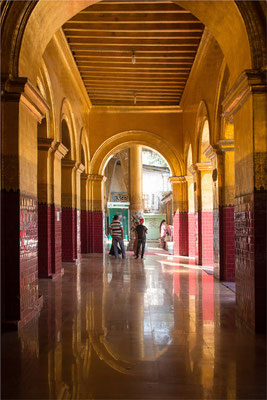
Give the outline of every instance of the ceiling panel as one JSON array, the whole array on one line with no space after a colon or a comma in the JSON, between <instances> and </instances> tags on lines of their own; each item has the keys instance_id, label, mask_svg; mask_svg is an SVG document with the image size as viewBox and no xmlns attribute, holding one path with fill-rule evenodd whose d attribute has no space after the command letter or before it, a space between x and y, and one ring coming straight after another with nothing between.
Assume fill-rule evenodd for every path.
<instances>
[{"instance_id":1,"label":"ceiling panel","mask_svg":"<svg viewBox=\"0 0 267 400\"><path fill-rule=\"evenodd\" d=\"M178 106L200 42L204 28L202 23L188 11L170 1L113 1L106 0L91 6L76 15L64 25L63 29L91 101L93 105L100 106Z\"/></svg>"}]
</instances>

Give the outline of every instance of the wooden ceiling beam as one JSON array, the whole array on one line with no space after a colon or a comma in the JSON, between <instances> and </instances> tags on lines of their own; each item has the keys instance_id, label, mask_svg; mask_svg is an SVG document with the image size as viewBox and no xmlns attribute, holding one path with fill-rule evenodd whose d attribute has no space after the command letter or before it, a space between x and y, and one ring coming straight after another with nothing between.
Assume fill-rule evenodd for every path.
<instances>
[{"instance_id":1,"label":"wooden ceiling beam","mask_svg":"<svg viewBox=\"0 0 267 400\"><path fill-rule=\"evenodd\" d=\"M159 12L155 13L151 12L149 13L145 12L141 13L130 12L122 13L105 13L101 12L97 13L84 12L80 12L67 22L67 24L80 23L96 23L100 24L107 23L111 24L140 23L156 23L154 22L163 23L195 23L201 25L203 24L194 16L190 13L177 13L169 12L161 13Z\"/></svg>"},{"instance_id":2,"label":"wooden ceiling beam","mask_svg":"<svg viewBox=\"0 0 267 400\"><path fill-rule=\"evenodd\" d=\"M171 33L163 31L164 30L147 32L142 31L140 32L136 31L126 32L120 32L112 31L108 32L104 31L95 31L76 28L70 28L68 29L64 29L65 37L85 37L89 39L94 38L118 38L123 39L127 38L138 39L153 39L164 38L168 39L183 38L187 39L192 38L200 39L203 34L200 32L182 32L176 31Z\"/></svg>"},{"instance_id":3,"label":"wooden ceiling beam","mask_svg":"<svg viewBox=\"0 0 267 400\"><path fill-rule=\"evenodd\" d=\"M118 65L123 64L127 65L133 62L131 57L119 58L114 58L98 57L100 58L92 57L94 58L79 56L75 56L75 58L77 65L88 64L96 64L100 65L102 64L107 65L105 64ZM149 57L151 58L138 58L135 64L141 65L145 65L153 63L154 64L178 65L182 64L193 65L193 57L189 57L185 58L184 57L176 58L162 58L156 57L158 58Z\"/></svg>"},{"instance_id":4,"label":"wooden ceiling beam","mask_svg":"<svg viewBox=\"0 0 267 400\"><path fill-rule=\"evenodd\" d=\"M98 38L88 39L85 37L69 37L68 42L70 46L75 45L82 45L86 44L90 45L111 46L140 46L140 40L138 39L125 38L125 39L110 38L106 39ZM165 46L182 46L189 45L194 47L198 47L200 39L191 38L187 39L183 38L175 38L173 39L142 39L141 43L142 47L147 46L158 46L156 47Z\"/></svg>"},{"instance_id":5,"label":"wooden ceiling beam","mask_svg":"<svg viewBox=\"0 0 267 400\"><path fill-rule=\"evenodd\" d=\"M81 13L100 13L98 12L105 13L114 13L114 12L118 13L141 12L139 13L148 12L164 12L185 13L189 13L189 11L173 3L159 2L155 1L149 2L142 2L142 3L134 1L124 2L108 2L110 3L103 2L93 5L82 11Z\"/></svg>"},{"instance_id":6,"label":"wooden ceiling beam","mask_svg":"<svg viewBox=\"0 0 267 400\"><path fill-rule=\"evenodd\" d=\"M184 51L189 51L195 53L196 53L197 47L198 46L192 47L195 45L184 45L180 44L175 46L156 46L158 45L153 46L149 45L150 46L143 46L141 43L139 46L137 45L134 46L134 50L138 52L140 51L144 51L146 52L150 51L154 52L157 51L164 52L173 51L177 50L177 48L181 49L184 53ZM84 50L88 49L101 51L101 45L96 45L88 43L89 44L71 44L71 50L75 51L78 50ZM129 51L133 51L133 46L128 44L122 45L121 44L118 46L123 46L125 50ZM110 47L115 45L112 44L105 44L106 48L106 51L108 46ZM109 47L108 51L112 50Z\"/></svg>"},{"instance_id":7,"label":"wooden ceiling beam","mask_svg":"<svg viewBox=\"0 0 267 400\"><path fill-rule=\"evenodd\" d=\"M135 31L141 32L156 31L158 32L162 30L166 32L180 31L181 32L203 32L204 27L202 23L197 22L193 23L183 23L175 22L171 23L169 22L165 23L164 21L155 23L141 23L143 22L135 23L119 23L121 24L103 22L103 23L98 22L96 23L88 23L84 22L82 23L76 22L72 22L68 21L64 26L63 29L67 29L75 27L79 29L90 31L98 31L107 32L111 31L118 32L137 32Z\"/></svg>"}]
</instances>

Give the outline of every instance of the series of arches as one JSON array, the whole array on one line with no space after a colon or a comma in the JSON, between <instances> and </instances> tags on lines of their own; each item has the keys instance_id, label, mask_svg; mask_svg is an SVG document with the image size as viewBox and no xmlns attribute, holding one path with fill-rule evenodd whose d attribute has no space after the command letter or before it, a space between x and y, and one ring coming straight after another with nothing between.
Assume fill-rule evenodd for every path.
<instances>
[{"instance_id":1,"label":"series of arches","mask_svg":"<svg viewBox=\"0 0 267 400\"><path fill-rule=\"evenodd\" d=\"M65 236L66 249L71 247L71 261L79 254L79 228L87 243L81 245L84 251L101 251L103 173L106 162L115 153L131 144L142 144L161 153L171 167L177 230L178 251L190 253L189 238L191 230L196 243L195 256L203 263L205 237L204 218L212 225L213 260L216 277L223 278L226 254L231 253L238 271L237 296L240 316L251 329L261 330L264 325L264 309L259 296L255 295L255 287L265 290L260 284L265 275L264 261L258 256L265 248L261 239L257 248L252 244L261 233L266 236L266 229L259 215L267 215L263 203L266 196L266 141L266 38L265 34L266 6L261 2L223 2L207 2L173 1L193 13L207 27L177 114L144 113L140 119L130 114L120 118L114 113L92 107L61 29L62 24L78 12L97 1L39 2L6 2L2 8L2 112L4 116L2 126L2 208L6 216L1 228L11 236L3 240L4 282L10 287L16 275L16 284L10 299L4 292L3 320L27 321L34 304L39 302L36 274L38 270L37 256L37 242L46 237L45 244L38 261L49 254L51 267L44 272L48 277L61 273L61 232L71 232L72 242ZM229 217L232 221L235 212L234 254L219 233L228 229ZM26 275L34 284L30 290L21 274L22 264ZM38 214L39 221L45 221L41 230L34 226ZM14 220L14 230L10 233L8 219ZM189 222L189 213L194 214L194 227ZM245 213L253 209L254 220ZM10 250L14 242L17 250L11 255ZM254 224L253 233L247 228L248 224Z\"/></svg>"}]
</instances>

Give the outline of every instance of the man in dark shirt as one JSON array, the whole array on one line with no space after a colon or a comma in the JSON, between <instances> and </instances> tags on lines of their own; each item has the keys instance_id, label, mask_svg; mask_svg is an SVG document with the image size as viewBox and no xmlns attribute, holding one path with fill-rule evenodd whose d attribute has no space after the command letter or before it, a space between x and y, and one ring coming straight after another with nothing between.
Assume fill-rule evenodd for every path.
<instances>
[{"instance_id":1,"label":"man in dark shirt","mask_svg":"<svg viewBox=\"0 0 267 400\"><path fill-rule=\"evenodd\" d=\"M136 228L137 235L138 241L136 255L137 256L134 258L138 259L139 255L139 251L142 244L142 246L141 259L142 257L143 259L144 255L146 240L146 234L148 231L147 227L143 225L144 221L144 220L142 217L140 220L140 223Z\"/></svg>"}]
</instances>

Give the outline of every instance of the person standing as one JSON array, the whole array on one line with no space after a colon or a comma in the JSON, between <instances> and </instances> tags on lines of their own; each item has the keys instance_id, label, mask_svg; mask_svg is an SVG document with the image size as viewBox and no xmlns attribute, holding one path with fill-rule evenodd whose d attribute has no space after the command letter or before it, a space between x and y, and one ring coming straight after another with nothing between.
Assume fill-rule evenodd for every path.
<instances>
[{"instance_id":1,"label":"person standing","mask_svg":"<svg viewBox=\"0 0 267 400\"><path fill-rule=\"evenodd\" d=\"M122 253L122 258L126 259L125 249L123 239L124 234L123 230L123 226L121 222L119 220L119 216L115 215L113 219L113 220L108 228L110 235L111 233L112 239L112 244L114 249L115 257L117 260L119 258L118 251L118 245L119 243Z\"/></svg>"},{"instance_id":2,"label":"person standing","mask_svg":"<svg viewBox=\"0 0 267 400\"><path fill-rule=\"evenodd\" d=\"M142 246L141 259L142 257L143 259L144 255L146 240L146 235L148 231L147 227L143 225L144 221L144 219L142 218L140 219L140 223L136 228L137 236L138 240L136 253L136 257L134 258L138 259L139 255L139 251L142 244Z\"/></svg>"},{"instance_id":3,"label":"person standing","mask_svg":"<svg viewBox=\"0 0 267 400\"><path fill-rule=\"evenodd\" d=\"M162 249L166 249L166 244L165 240L167 233L166 224L166 220L162 220L160 224L160 233L161 243L161 247Z\"/></svg>"}]
</instances>

